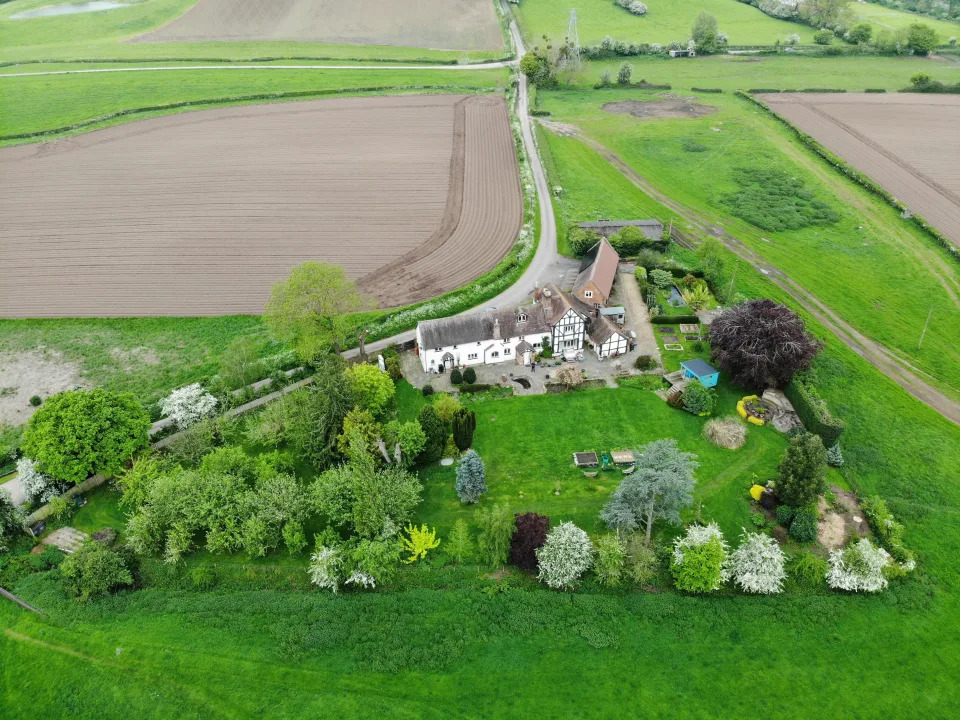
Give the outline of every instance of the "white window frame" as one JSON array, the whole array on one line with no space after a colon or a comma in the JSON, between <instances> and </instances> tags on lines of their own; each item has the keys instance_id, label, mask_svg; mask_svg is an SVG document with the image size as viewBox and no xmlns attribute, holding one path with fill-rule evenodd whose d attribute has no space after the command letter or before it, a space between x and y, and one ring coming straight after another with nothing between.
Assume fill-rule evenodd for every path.
<instances>
[{"instance_id":1,"label":"white window frame","mask_svg":"<svg viewBox=\"0 0 960 720\"><path fill-rule=\"evenodd\" d=\"M519 323L523 323L527 322L528 318L527 314L525 313L519 313L518 316L517 322Z\"/></svg>"},{"instance_id":2,"label":"white window frame","mask_svg":"<svg viewBox=\"0 0 960 720\"><path fill-rule=\"evenodd\" d=\"M501 356L500 355L499 351L492 351L491 353L491 357L494 358L498 358Z\"/></svg>"},{"instance_id":3,"label":"white window frame","mask_svg":"<svg viewBox=\"0 0 960 720\"><path fill-rule=\"evenodd\" d=\"M470 353L466 356L468 360L476 360L478 356L477 353Z\"/></svg>"},{"instance_id":4,"label":"white window frame","mask_svg":"<svg viewBox=\"0 0 960 720\"><path fill-rule=\"evenodd\" d=\"M503 351L503 355L506 356L510 355L511 353L511 348L507 347L505 347Z\"/></svg>"},{"instance_id":5,"label":"white window frame","mask_svg":"<svg viewBox=\"0 0 960 720\"><path fill-rule=\"evenodd\" d=\"M592 298L593 296L593 291L591 290L585 290L584 293L584 297L588 299Z\"/></svg>"}]
</instances>

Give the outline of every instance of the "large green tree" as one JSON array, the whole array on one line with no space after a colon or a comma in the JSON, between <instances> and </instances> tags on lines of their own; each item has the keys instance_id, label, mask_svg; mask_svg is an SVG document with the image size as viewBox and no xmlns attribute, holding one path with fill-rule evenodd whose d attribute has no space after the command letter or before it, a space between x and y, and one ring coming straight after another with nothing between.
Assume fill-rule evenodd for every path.
<instances>
[{"instance_id":1,"label":"large green tree","mask_svg":"<svg viewBox=\"0 0 960 720\"><path fill-rule=\"evenodd\" d=\"M23 437L22 448L23 454L37 461L45 474L62 481L79 482L94 474L115 475L134 454L148 444L149 415L130 393L120 393L96 389L91 391L68 391L49 398L31 419Z\"/></svg>"},{"instance_id":2,"label":"large green tree","mask_svg":"<svg viewBox=\"0 0 960 720\"><path fill-rule=\"evenodd\" d=\"M85 602L93 598L106 595L121 587L132 585L133 577L122 555L117 552L94 540L88 540L62 562L59 567L65 590L81 602Z\"/></svg>"},{"instance_id":3,"label":"large green tree","mask_svg":"<svg viewBox=\"0 0 960 720\"><path fill-rule=\"evenodd\" d=\"M781 501L790 507L801 507L815 502L818 496L826 491L826 451L820 437L812 433L804 433L793 437L779 465L776 489Z\"/></svg>"},{"instance_id":4,"label":"large green tree","mask_svg":"<svg viewBox=\"0 0 960 720\"><path fill-rule=\"evenodd\" d=\"M349 367L345 372L345 377L354 401L359 408L368 410L375 416L381 416L395 396L395 386L393 381L387 373L381 371L376 365L366 364L359 364Z\"/></svg>"},{"instance_id":5,"label":"large green tree","mask_svg":"<svg viewBox=\"0 0 960 720\"><path fill-rule=\"evenodd\" d=\"M696 18L691 30L691 36L695 43L698 52L707 53L711 53L716 51L718 46L717 35L718 37L718 22L716 17L702 10Z\"/></svg>"},{"instance_id":6,"label":"large green tree","mask_svg":"<svg viewBox=\"0 0 960 720\"><path fill-rule=\"evenodd\" d=\"M912 50L915 55L926 55L937 47L938 43L938 38L934 29L928 25L921 23L913 23L908 27L906 35L906 45Z\"/></svg>"},{"instance_id":7,"label":"large green tree","mask_svg":"<svg viewBox=\"0 0 960 720\"><path fill-rule=\"evenodd\" d=\"M338 353L350 325L349 315L374 309L377 304L372 297L360 291L352 280L348 279L342 267L321 262L310 261L296 266L288 279L277 282L273 287L264 311L264 319L277 337L291 343L304 361L311 362L319 355L324 355L332 349Z\"/></svg>"}]
</instances>

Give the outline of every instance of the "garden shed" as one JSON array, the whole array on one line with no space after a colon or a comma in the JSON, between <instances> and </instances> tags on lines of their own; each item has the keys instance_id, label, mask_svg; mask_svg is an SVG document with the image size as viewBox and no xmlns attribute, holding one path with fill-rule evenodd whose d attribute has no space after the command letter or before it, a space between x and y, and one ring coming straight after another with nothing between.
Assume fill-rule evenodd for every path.
<instances>
[{"instance_id":1,"label":"garden shed","mask_svg":"<svg viewBox=\"0 0 960 720\"><path fill-rule=\"evenodd\" d=\"M719 378L719 371L700 358L681 362L681 366L685 378L694 379L699 380L701 384L708 388L716 386Z\"/></svg>"}]
</instances>

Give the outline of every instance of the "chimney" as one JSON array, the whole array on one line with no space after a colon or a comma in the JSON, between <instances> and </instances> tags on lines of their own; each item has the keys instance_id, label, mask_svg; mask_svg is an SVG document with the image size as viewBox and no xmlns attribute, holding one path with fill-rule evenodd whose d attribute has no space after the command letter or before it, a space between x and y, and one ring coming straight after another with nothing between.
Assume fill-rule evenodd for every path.
<instances>
[{"instance_id":1,"label":"chimney","mask_svg":"<svg viewBox=\"0 0 960 720\"><path fill-rule=\"evenodd\" d=\"M501 334L499 322L499 318L495 318L493 326L493 339L497 340L501 340Z\"/></svg>"}]
</instances>

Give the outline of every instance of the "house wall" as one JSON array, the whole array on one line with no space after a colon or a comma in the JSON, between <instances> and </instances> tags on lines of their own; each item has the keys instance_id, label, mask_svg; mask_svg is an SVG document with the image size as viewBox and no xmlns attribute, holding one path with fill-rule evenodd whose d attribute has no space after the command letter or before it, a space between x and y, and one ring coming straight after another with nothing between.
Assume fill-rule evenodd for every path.
<instances>
[{"instance_id":1,"label":"house wall","mask_svg":"<svg viewBox=\"0 0 960 720\"><path fill-rule=\"evenodd\" d=\"M418 330L417 343L422 368L427 372L434 370L443 362L443 358L448 352L453 356L455 365L460 367L516 361L516 347L524 340L538 350L542 347L543 332L495 340L491 339L440 348L424 348ZM447 366L446 371L451 370Z\"/></svg>"},{"instance_id":2,"label":"house wall","mask_svg":"<svg viewBox=\"0 0 960 720\"><path fill-rule=\"evenodd\" d=\"M574 290L573 294L582 302L591 307L598 303L602 306L606 305L607 297L602 294L593 282L587 282L582 286ZM593 293L589 298L586 293Z\"/></svg>"},{"instance_id":3,"label":"house wall","mask_svg":"<svg viewBox=\"0 0 960 720\"><path fill-rule=\"evenodd\" d=\"M629 350L629 339L623 335L615 333L602 344L593 346L599 358L603 359L607 357L626 354Z\"/></svg>"},{"instance_id":4,"label":"house wall","mask_svg":"<svg viewBox=\"0 0 960 720\"><path fill-rule=\"evenodd\" d=\"M553 349L555 354L561 354L565 351L582 349L585 338L585 320L580 314L571 309L554 325L552 336Z\"/></svg>"}]
</instances>

